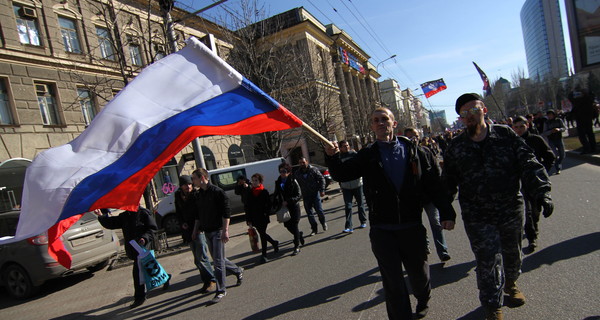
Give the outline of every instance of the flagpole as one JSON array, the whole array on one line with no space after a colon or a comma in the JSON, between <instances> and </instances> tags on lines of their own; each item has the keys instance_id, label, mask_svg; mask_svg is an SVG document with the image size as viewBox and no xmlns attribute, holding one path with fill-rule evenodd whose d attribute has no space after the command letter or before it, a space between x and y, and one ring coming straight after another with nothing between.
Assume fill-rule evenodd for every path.
<instances>
[{"instance_id":1,"label":"flagpole","mask_svg":"<svg viewBox=\"0 0 600 320\"><path fill-rule=\"evenodd\" d=\"M502 110L502 109L498 103L493 95L494 94L490 94L490 95L496 104L496 105L502 116L505 121L507 118L503 111Z\"/></svg>"},{"instance_id":2,"label":"flagpole","mask_svg":"<svg viewBox=\"0 0 600 320\"><path fill-rule=\"evenodd\" d=\"M318 132L314 129L304 122L302 124L303 129L304 128L317 137L323 141L321 142L323 142L332 148L334 148L334 146L331 141L323 136Z\"/></svg>"}]
</instances>

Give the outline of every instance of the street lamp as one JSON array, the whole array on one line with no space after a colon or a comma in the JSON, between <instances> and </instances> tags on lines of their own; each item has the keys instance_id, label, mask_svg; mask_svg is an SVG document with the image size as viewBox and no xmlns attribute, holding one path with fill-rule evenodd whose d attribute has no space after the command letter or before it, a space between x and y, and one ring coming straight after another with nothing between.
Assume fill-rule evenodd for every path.
<instances>
[{"instance_id":1,"label":"street lamp","mask_svg":"<svg viewBox=\"0 0 600 320\"><path fill-rule=\"evenodd\" d=\"M378 73L378 67L384 62L388 60L392 59L396 57L396 54L393 55L381 61L377 64L375 69ZM378 89L380 97L379 101L381 106L383 106L384 105L382 99L381 91L380 86L380 82L378 82Z\"/></svg>"}]
</instances>

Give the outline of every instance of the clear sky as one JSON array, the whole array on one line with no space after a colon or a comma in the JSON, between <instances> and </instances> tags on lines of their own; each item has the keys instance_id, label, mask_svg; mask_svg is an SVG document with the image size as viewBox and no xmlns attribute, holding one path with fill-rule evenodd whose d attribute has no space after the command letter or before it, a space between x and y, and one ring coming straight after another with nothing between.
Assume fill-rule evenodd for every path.
<instances>
[{"instance_id":1,"label":"clear sky","mask_svg":"<svg viewBox=\"0 0 600 320\"><path fill-rule=\"evenodd\" d=\"M512 82L514 74L519 70L528 75L520 18L520 12L525 0L486 1L474 0L449 1L444 0L258 0L269 17L296 7L303 7L324 24L333 23L350 35L359 46L371 57L370 61L374 66L396 53L397 57L379 64L380 80L391 78L398 81L402 89L408 88L415 89L415 95L422 94L419 83L444 78L448 89L429 98L421 97L425 107L435 110L445 110L449 123L455 119L454 105L457 97L466 92L482 92L482 82L471 61L475 61L484 71L492 82L502 77ZM220 15L217 10L238 8L241 0L230 0L204 13L207 17ZM201 8L215 2L211 0L179 0L187 5L196 8ZM571 56L567 29L563 18L565 38L569 60ZM560 6L564 16L564 1L559 1Z\"/></svg>"}]
</instances>

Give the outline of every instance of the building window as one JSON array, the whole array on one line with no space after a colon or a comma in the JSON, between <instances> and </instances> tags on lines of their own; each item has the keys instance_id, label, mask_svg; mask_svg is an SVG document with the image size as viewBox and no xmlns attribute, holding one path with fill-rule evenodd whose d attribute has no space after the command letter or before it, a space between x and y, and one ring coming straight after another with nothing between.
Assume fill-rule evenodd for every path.
<instances>
[{"instance_id":1,"label":"building window","mask_svg":"<svg viewBox=\"0 0 600 320\"><path fill-rule=\"evenodd\" d=\"M49 84L35 83L35 88L42 119L44 125L56 125L60 124L59 121L57 106L54 92L54 88Z\"/></svg>"},{"instance_id":2,"label":"building window","mask_svg":"<svg viewBox=\"0 0 600 320\"><path fill-rule=\"evenodd\" d=\"M97 34L102 58L114 61L115 57L110 36L109 30L105 28L97 27L96 28L96 34Z\"/></svg>"},{"instance_id":3,"label":"building window","mask_svg":"<svg viewBox=\"0 0 600 320\"><path fill-rule=\"evenodd\" d=\"M81 108L85 124L85 125L89 125L95 116L96 115L96 111L95 107L90 91L86 89L82 88L77 88L78 100Z\"/></svg>"},{"instance_id":4,"label":"building window","mask_svg":"<svg viewBox=\"0 0 600 320\"><path fill-rule=\"evenodd\" d=\"M17 5L13 5L14 12L16 17L17 30L18 30L20 42L24 44L39 46L41 45L39 33L37 25L37 11L33 8Z\"/></svg>"},{"instance_id":5,"label":"building window","mask_svg":"<svg viewBox=\"0 0 600 320\"><path fill-rule=\"evenodd\" d=\"M128 42L130 58L132 65L138 66L142 66L143 65L141 53L139 40L137 37L133 36L128 36L127 38Z\"/></svg>"},{"instance_id":6,"label":"building window","mask_svg":"<svg viewBox=\"0 0 600 320\"><path fill-rule=\"evenodd\" d=\"M64 45L65 51L73 53L82 53L80 45L79 38L76 28L76 24L74 20L62 17L58 17L62 37Z\"/></svg>"},{"instance_id":7,"label":"building window","mask_svg":"<svg viewBox=\"0 0 600 320\"><path fill-rule=\"evenodd\" d=\"M14 124L14 122L12 114L11 109L7 87L5 81L7 80L3 78L4 79L0 79L0 125L9 125Z\"/></svg>"},{"instance_id":8,"label":"building window","mask_svg":"<svg viewBox=\"0 0 600 320\"><path fill-rule=\"evenodd\" d=\"M155 43L154 44L155 58L154 56L155 61L159 60L165 57L166 56L166 52L165 47L163 44Z\"/></svg>"}]
</instances>

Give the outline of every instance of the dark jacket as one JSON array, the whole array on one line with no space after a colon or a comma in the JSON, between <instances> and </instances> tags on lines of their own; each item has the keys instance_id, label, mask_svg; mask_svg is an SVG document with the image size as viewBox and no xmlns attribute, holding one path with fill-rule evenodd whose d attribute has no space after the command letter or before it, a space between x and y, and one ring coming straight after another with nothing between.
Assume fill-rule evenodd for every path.
<instances>
[{"instance_id":1,"label":"dark jacket","mask_svg":"<svg viewBox=\"0 0 600 320\"><path fill-rule=\"evenodd\" d=\"M246 199L248 195L248 189L251 189L251 183L250 181L246 179L246 184L249 186L245 187L242 185L236 184L234 191L235 194L241 196L242 203L245 204L246 204Z\"/></svg>"},{"instance_id":2,"label":"dark jacket","mask_svg":"<svg viewBox=\"0 0 600 320\"><path fill-rule=\"evenodd\" d=\"M339 157L339 153L331 157L327 156L326 161L330 171L336 181L346 181L362 177L365 197L369 208L369 219L372 225L385 224L406 224L421 223L421 215L426 194L440 211L441 221L455 220L456 214L452 207L450 199L442 184L438 173L423 151L405 137L398 137L400 142L408 146L408 162L401 189L398 193L394 185L384 170L377 142L360 150L356 157L342 163Z\"/></svg>"},{"instance_id":3,"label":"dark jacket","mask_svg":"<svg viewBox=\"0 0 600 320\"><path fill-rule=\"evenodd\" d=\"M124 211L117 216L111 216L105 215L97 217L100 223L105 229L122 229L127 257L133 260L137 257L138 253L129 243L129 241L134 240L138 241L142 237L145 241L145 247L148 247L153 239L153 231L158 229L154 218L149 210L140 206L138 212L130 211Z\"/></svg>"},{"instance_id":4,"label":"dark jacket","mask_svg":"<svg viewBox=\"0 0 600 320\"><path fill-rule=\"evenodd\" d=\"M295 172L294 177L301 187L302 193L304 197L314 197L317 193L325 191L325 180L323 176L318 169L313 166L308 165L307 171L303 171L301 167Z\"/></svg>"},{"instance_id":5,"label":"dark jacket","mask_svg":"<svg viewBox=\"0 0 600 320\"><path fill-rule=\"evenodd\" d=\"M540 136L536 134L532 134L526 131L521 137L526 141L527 145L533 149L535 155L537 160L544 166L547 171L551 169L555 161L556 157L555 155L545 140Z\"/></svg>"},{"instance_id":6,"label":"dark jacket","mask_svg":"<svg viewBox=\"0 0 600 320\"><path fill-rule=\"evenodd\" d=\"M197 213L196 200L197 194L196 196L197 190L192 190L188 196L184 200L182 195L183 193L180 189L175 192L174 196L175 202L175 213L180 223L180 227L184 223L188 223L188 229L181 229L182 234L182 238L186 241L191 241L191 236L193 229Z\"/></svg>"},{"instance_id":7,"label":"dark jacket","mask_svg":"<svg viewBox=\"0 0 600 320\"><path fill-rule=\"evenodd\" d=\"M595 100L595 95L585 88L580 90L576 90L570 93L568 96L569 101L571 102L573 107L571 112L577 122L590 121L590 122L596 117L595 114L594 104Z\"/></svg>"},{"instance_id":8,"label":"dark jacket","mask_svg":"<svg viewBox=\"0 0 600 320\"><path fill-rule=\"evenodd\" d=\"M487 137L481 142L473 142L465 131L452 140L444 157L443 177L448 184L449 191L453 195L459 190L459 199L464 222L473 221L494 222L501 216L507 217L522 214L522 204L521 189L534 199L549 192L551 188L548 176L542 165L537 161L531 148L509 127L502 125L487 125Z\"/></svg>"},{"instance_id":9,"label":"dark jacket","mask_svg":"<svg viewBox=\"0 0 600 320\"><path fill-rule=\"evenodd\" d=\"M196 220L199 221L199 231L212 232L222 229L224 218L230 218L231 216L228 197L222 189L214 185L209 183L206 190L198 189L196 196L196 205L197 211Z\"/></svg>"},{"instance_id":10,"label":"dark jacket","mask_svg":"<svg viewBox=\"0 0 600 320\"><path fill-rule=\"evenodd\" d=\"M544 127L543 131L541 135L547 137L547 139L552 140L561 140L562 138L562 134L566 129L564 123L560 118L556 117L554 119L550 120L549 119L544 123ZM560 130L560 132L553 132L551 131L555 128L561 129Z\"/></svg>"},{"instance_id":11,"label":"dark jacket","mask_svg":"<svg viewBox=\"0 0 600 320\"><path fill-rule=\"evenodd\" d=\"M275 184L275 200L278 204L277 207L280 207L283 201L287 201L287 207L290 213L291 217L290 221L299 221L300 217L300 211L298 203L301 199L302 196L299 184L295 179L293 175L290 174L287 178L282 189L281 184L282 180L280 175L276 181Z\"/></svg>"},{"instance_id":12,"label":"dark jacket","mask_svg":"<svg viewBox=\"0 0 600 320\"><path fill-rule=\"evenodd\" d=\"M261 190L258 196L254 195L251 188L245 189L246 195L246 202L244 206L245 211L245 215L246 221L250 223L254 226L266 226L270 222L269 217L271 205L268 191L265 189Z\"/></svg>"}]
</instances>

